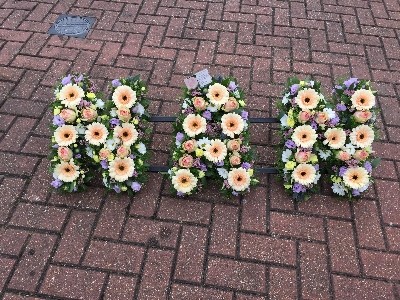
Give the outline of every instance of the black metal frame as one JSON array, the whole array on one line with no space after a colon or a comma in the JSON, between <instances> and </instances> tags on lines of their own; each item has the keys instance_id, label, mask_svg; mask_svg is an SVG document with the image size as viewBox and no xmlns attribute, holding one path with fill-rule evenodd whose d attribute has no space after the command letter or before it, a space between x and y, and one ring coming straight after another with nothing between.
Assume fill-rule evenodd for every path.
<instances>
[{"instance_id":1,"label":"black metal frame","mask_svg":"<svg viewBox=\"0 0 400 300\"><path fill-rule=\"evenodd\" d=\"M150 118L150 122L160 123L163 122L174 122L177 118L173 116L151 116ZM249 118L249 122L252 123L279 123L279 120L276 118ZM271 174L277 174L278 172L279 171L275 168L269 167L263 167L259 168L255 168L256 173ZM167 172L170 168L166 166L150 166L149 168L149 172L156 172L154 173L163 172Z\"/></svg>"}]
</instances>

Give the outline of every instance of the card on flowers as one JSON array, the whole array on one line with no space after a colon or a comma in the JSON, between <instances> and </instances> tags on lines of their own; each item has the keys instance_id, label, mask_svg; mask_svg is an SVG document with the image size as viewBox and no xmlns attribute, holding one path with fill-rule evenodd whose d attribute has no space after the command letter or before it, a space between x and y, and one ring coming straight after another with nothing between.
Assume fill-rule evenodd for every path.
<instances>
[{"instance_id":1,"label":"card on flowers","mask_svg":"<svg viewBox=\"0 0 400 300\"><path fill-rule=\"evenodd\" d=\"M209 72L200 74L202 84L196 85L189 85L184 91L184 95L180 112L174 125L175 133L175 142L172 155L174 164L168 172L175 192L180 196L189 195L201 189L205 184L207 179L213 179L220 182L222 192L227 196L240 194L249 191L250 186L258 182L254 177L253 171L254 157L249 145L248 118L248 113L245 109L244 93L237 87L236 79L230 77L224 78L206 78Z\"/></svg>"}]
</instances>

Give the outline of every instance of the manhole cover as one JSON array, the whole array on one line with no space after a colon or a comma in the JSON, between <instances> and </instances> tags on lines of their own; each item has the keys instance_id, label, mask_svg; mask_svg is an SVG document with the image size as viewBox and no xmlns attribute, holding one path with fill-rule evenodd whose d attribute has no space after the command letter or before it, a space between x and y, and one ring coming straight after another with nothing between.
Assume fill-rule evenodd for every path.
<instances>
[{"instance_id":1,"label":"manhole cover","mask_svg":"<svg viewBox=\"0 0 400 300\"><path fill-rule=\"evenodd\" d=\"M81 38L85 38L91 27L94 23L96 19L93 17L80 16L66 15L60 15L52 26L47 33L54 35L63 35Z\"/></svg>"}]
</instances>

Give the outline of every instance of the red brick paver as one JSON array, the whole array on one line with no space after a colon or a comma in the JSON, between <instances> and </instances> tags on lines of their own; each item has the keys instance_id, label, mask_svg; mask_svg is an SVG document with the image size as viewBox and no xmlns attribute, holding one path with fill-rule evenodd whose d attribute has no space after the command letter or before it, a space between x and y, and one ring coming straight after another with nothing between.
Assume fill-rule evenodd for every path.
<instances>
[{"instance_id":1,"label":"red brick paver","mask_svg":"<svg viewBox=\"0 0 400 300\"><path fill-rule=\"evenodd\" d=\"M212 1L190 0L120 0L22 1L0 0L0 298L9 299L236 299L394 299L400 299L400 54L400 3L396 0L226 0ZM105 192L97 179L87 192L77 195L61 195L51 191L47 157L50 132L47 126L51 120L52 87L60 76L71 71L88 73L104 92L111 79L140 73L149 86L150 113L174 116L179 110L180 89L184 77L208 67L211 73L236 75L245 90L251 115L259 117L277 116L276 103L287 77L294 75L304 77L312 75L322 82L327 96L336 78L350 76L371 79L378 92L379 116L379 139L375 144L376 153L384 159L374 174L377 179L363 199L356 203L338 202L325 186L322 193L305 203L293 204L273 175L260 175L261 185L241 199L223 200L217 193L219 187L212 185L200 195L187 199L175 199L169 192L169 183L159 174L150 174L148 183L136 197ZM47 35L47 30L60 13L96 16L98 20L86 39L62 38ZM259 124L250 129L259 165L269 165L275 161L276 125ZM170 124L156 124L151 137L152 163L165 164L168 157L168 145L172 140Z\"/></svg>"}]
</instances>

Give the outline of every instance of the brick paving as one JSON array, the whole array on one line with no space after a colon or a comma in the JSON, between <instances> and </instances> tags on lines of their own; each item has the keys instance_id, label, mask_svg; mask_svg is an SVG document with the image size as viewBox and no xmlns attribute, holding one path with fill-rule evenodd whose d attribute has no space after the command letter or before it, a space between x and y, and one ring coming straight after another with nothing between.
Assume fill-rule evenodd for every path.
<instances>
[{"instance_id":1,"label":"brick paving","mask_svg":"<svg viewBox=\"0 0 400 300\"><path fill-rule=\"evenodd\" d=\"M217 1L173 0L121 0L115 1L69 0L18 1L0 0L0 298L9 299L237 299L400 299L400 42L400 2L396 0L290 0L239 0ZM322 194L305 203L293 204L271 174L260 176L261 185L242 199L223 200L217 193L218 187L212 185L203 194L179 201L170 195L168 181L158 174L150 174L149 183L139 195L132 197L105 192L100 181L94 181L87 192L77 195L58 195L49 188L47 149L51 116L47 107L52 100L52 88L57 78L70 71L87 72L103 91L114 77L140 73L149 84L150 111L154 114L173 115L180 109L177 100L184 77L206 67L213 73L236 75L246 92L252 116L276 117L276 103L287 77L314 75L322 81L328 94L336 78L349 75L371 79L378 90L380 139L375 144L376 153L384 159L375 174L376 182L361 201L354 203L336 201L325 186ZM62 38L46 35L47 30L60 13L96 16L97 22L87 39ZM270 165L275 159L273 146L277 141L277 125L258 124L252 127L252 138L260 165ZM168 158L168 144L171 140L171 124L154 124L151 147L153 164L164 164Z\"/></svg>"}]
</instances>

